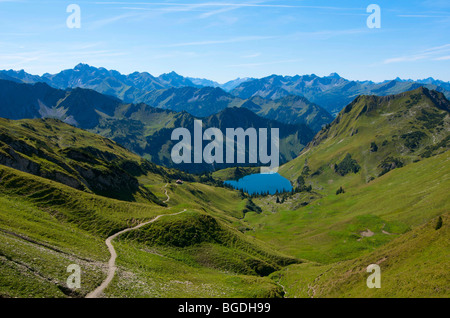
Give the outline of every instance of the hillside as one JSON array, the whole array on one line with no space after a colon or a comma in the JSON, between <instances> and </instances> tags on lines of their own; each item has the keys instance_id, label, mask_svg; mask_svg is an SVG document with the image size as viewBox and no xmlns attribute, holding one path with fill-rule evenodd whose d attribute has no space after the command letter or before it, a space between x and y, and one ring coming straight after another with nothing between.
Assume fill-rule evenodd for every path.
<instances>
[{"instance_id":1,"label":"hillside","mask_svg":"<svg viewBox=\"0 0 450 318\"><path fill-rule=\"evenodd\" d=\"M289 178L299 191L278 195L251 198L240 192L203 183L208 177L195 177L151 164L112 141L53 119L1 120L0 181L0 296L5 297L83 297L100 285L106 276L106 266L109 256L104 240L113 234L162 215L157 221L119 236L113 243L118 254L116 275L102 297L350 297L439 296L448 297L448 282L444 273L448 263L443 256L448 249L448 190L450 186L449 117L449 101L440 93L420 88L414 91L386 97L362 96L344 108L335 120L320 131L298 157L280 167L280 173ZM115 111L116 116L128 116L137 123L139 118L162 125L166 114L170 123L190 125L194 117L186 113L174 113L142 105L122 104ZM269 125L276 123L260 117L245 108L227 108L220 113L203 119L204 124L225 128L228 121L241 125ZM378 262L382 269L382 290L370 290L365 287L366 266ZM67 265L76 263L83 268L83 286L74 292L66 287ZM253 170L232 168L214 173L217 178L249 173ZM96 188L110 177L116 181L105 192ZM127 135L117 120L110 126ZM247 210L250 201L262 210ZM285 126L287 133L292 133L299 126ZM147 131L160 132L154 123ZM82 171L92 171L95 178L91 178ZM173 182L180 177L185 181L182 185ZM439 215L443 224L436 230ZM125 187L136 183L138 190ZM131 196L117 196L118 190ZM101 122L112 118L102 117Z\"/></svg>"},{"instance_id":2,"label":"hillside","mask_svg":"<svg viewBox=\"0 0 450 318\"><path fill-rule=\"evenodd\" d=\"M169 174L167 170L144 160L116 143L110 140L74 127L55 119L13 121L0 118L0 164L62 183L76 189L114 198L131 201L142 200L163 204L151 191L139 184L137 177L143 175L151 175L157 179L168 178Z\"/></svg>"},{"instance_id":3,"label":"hillside","mask_svg":"<svg viewBox=\"0 0 450 318\"><path fill-rule=\"evenodd\" d=\"M368 182L391 170L447 150L449 146L449 138L450 120L449 116L450 104L443 94L423 88L412 91L387 97L365 96L360 96L342 110L335 120L319 132L300 156L283 167L281 171L293 181L300 176L306 165L311 179L325 181L327 177L333 180L338 171L349 178L354 175L355 182ZM349 173L349 169L345 171L339 168L351 168L352 160L356 161L355 165L359 166L358 174ZM349 163L349 167L344 167L345 163ZM351 159L343 160L350 155Z\"/></svg>"},{"instance_id":4,"label":"hillside","mask_svg":"<svg viewBox=\"0 0 450 318\"><path fill-rule=\"evenodd\" d=\"M273 274L272 278L276 279L286 287L286 297L311 297L320 298L324 297L343 298L355 297L362 298L446 298L450 295L449 282L447 275L448 261L444 258L450 246L449 215L447 213L442 215L443 224L441 228L437 228L439 217L434 218L425 224L418 227L393 240L380 248L359 258L331 265L322 265L315 263L308 263L290 266L277 273ZM366 281L368 277L367 268L369 264L376 264L380 266L381 276L381 288L367 289Z\"/></svg>"},{"instance_id":5,"label":"hillside","mask_svg":"<svg viewBox=\"0 0 450 318\"><path fill-rule=\"evenodd\" d=\"M280 168L280 173L291 180L298 192L276 196L254 198L254 202L264 210L261 214L247 213L245 218L250 234L277 247L285 253L304 260L303 264L290 266L272 275L287 291L286 297L427 297L431 295L449 297L448 283L443 272L449 261L443 260L443 251L449 248L448 227L439 232L433 230L439 216L448 221L449 202L448 191L450 184L449 146L450 126L449 101L440 93L421 88L414 91L386 97L361 96L342 110L334 122L322 129L298 157ZM366 274L365 269L371 263L380 263L382 270L382 289L378 291L368 289L365 285ZM426 277L421 281L417 277Z\"/></svg>"},{"instance_id":6,"label":"hillside","mask_svg":"<svg viewBox=\"0 0 450 318\"><path fill-rule=\"evenodd\" d=\"M82 89L78 88L71 90L62 90L53 88L44 83L37 83L33 85L8 81L0 80L0 117L11 119L54 118L60 119L65 122L85 129L89 129L98 125L99 121L102 116L114 116L115 109L123 103L116 98L101 94L93 90Z\"/></svg>"},{"instance_id":7,"label":"hillside","mask_svg":"<svg viewBox=\"0 0 450 318\"><path fill-rule=\"evenodd\" d=\"M215 187L187 180L188 176L158 167L144 161L108 139L77 129L54 119L39 120L2 121L2 159L17 159L6 163L16 168L24 168L24 172L0 164L0 296L5 297L83 297L99 285L106 276L105 264L109 256L103 239L121 230L131 227L160 215L168 215L161 219L114 241L118 254L118 271L113 282L105 292L106 297L121 295L144 297L223 297L282 297L282 288L267 277L271 273L299 261L276 251L265 244L241 233L243 226L241 221L246 200L235 191ZM67 266L74 263L80 265L83 271L82 289L73 291L66 287ZM139 195L133 192L133 198L109 198L118 192L126 193L117 174L128 175L127 185L135 181L139 186ZM113 186L108 192L96 194L95 187L115 172ZM90 180L77 171L88 167L95 172L97 168L102 175ZM67 180L73 177L86 182L85 188L75 189ZM68 175L65 179L52 178L52 172ZM178 186L174 181L181 175L186 182ZM167 216L181 211L186 211L176 216ZM33 153L25 154L19 151L24 149ZM29 168L37 166L37 172Z\"/></svg>"}]
</instances>

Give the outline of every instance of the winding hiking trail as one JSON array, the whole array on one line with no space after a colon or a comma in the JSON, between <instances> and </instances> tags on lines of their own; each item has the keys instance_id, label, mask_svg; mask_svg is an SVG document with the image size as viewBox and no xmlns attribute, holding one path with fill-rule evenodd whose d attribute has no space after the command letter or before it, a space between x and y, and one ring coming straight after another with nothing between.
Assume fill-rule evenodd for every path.
<instances>
[{"instance_id":1,"label":"winding hiking trail","mask_svg":"<svg viewBox=\"0 0 450 318\"><path fill-rule=\"evenodd\" d=\"M108 263L108 274L106 279L102 283L102 284L93 291L86 296L86 298L98 298L109 285L114 277L117 268L115 263L117 256L117 254L112 244L112 240L113 240L120 235L127 232L138 229L144 226L154 222L160 218L164 216L172 216L177 215L183 213L187 211L187 209L183 209L185 210L175 213L171 214L163 214L157 216L151 220L140 224L131 228L128 228L116 233L105 240L105 242L111 255L110 259ZM165 191L167 197L166 203L170 200L170 196L167 193L167 188ZM165 187L167 187L167 183Z\"/></svg>"},{"instance_id":2,"label":"winding hiking trail","mask_svg":"<svg viewBox=\"0 0 450 318\"><path fill-rule=\"evenodd\" d=\"M170 183L166 183L166 185L164 187L165 194L167 197L168 198L164 201L162 202L165 203L166 203L170 201L170 197L167 191L167 187L169 184Z\"/></svg>"},{"instance_id":3,"label":"winding hiking trail","mask_svg":"<svg viewBox=\"0 0 450 318\"><path fill-rule=\"evenodd\" d=\"M157 221L160 217L177 215L183 213L187 211L185 208L183 211L177 213L169 214L164 214L156 216L155 218L147 222L142 223L134 227L125 229L107 238L105 242L108 248L111 255L110 259L108 263L108 274L106 279L102 283L102 284L93 291L86 296L86 298L98 298L101 293L108 287L114 277L117 268L115 264L116 258L117 258L117 254L112 244L112 240L124 233L134 230L138 229L153 222Z\"/></svg>"}]
</instances>

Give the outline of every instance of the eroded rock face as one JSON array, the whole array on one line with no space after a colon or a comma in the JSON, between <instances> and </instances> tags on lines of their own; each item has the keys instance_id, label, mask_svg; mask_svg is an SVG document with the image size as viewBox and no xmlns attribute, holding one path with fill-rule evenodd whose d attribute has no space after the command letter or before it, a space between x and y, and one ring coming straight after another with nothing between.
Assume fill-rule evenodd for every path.
<instances>
[{"instance_id":1,"label":"eroded rock face","mask_svg":"<svg viewBox=\"0 0 450 318\"><path fill-rule=\"evenodd\" d=\"M69 186L76 189L81 190L85 190L88 188L87 184L70 175L60 171L47 169L43 169L40 164L26 157L26 156L12 148L7 146L8 145L3 144L2 147L5 152L0 152L0 164L25 172L38 176L53 180Z\"/></svg>"},{"instance_id":2,"label":"eroded rock face","mask_svg":"<svg viewBox=\"0 0 450 318\"><path fill-rule=\"evenodd\" d=\"M56 153L51 153L33 146L24 141L14 138L6 133L0 133L0 164L25 172L61 183L76 189L91 192L113 198L130 201L134 200L134 194L141 191L138 180L131 174L126 171L127 168L132 170L132 172L139 175L145 172L138 164L121 164L116 156L112 153L102 154L97 153L94 148L90 149L79 149L73 148L60 150ZM151 193L142 193L146 196L151 197Z\"/></svg>"}]
</instances>

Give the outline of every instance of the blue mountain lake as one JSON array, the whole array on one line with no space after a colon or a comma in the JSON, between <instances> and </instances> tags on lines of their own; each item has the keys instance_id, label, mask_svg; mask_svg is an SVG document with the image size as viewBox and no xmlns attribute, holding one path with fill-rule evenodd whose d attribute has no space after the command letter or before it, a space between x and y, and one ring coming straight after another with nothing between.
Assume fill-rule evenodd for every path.
<instances>
[{"instance_id":1,"label":"blue mountain lake","mask_svg":"<svg viewBox=\"0 0 450 318\"><path fill-rule=\"evenodd\" d=\"M225 181L224 183L229 185L236 189L242 190L249 194L258 194L265 193L274 194L278 191L280 193L289 191L293 188L289 180L283 177L277 173L272 173L268 174L256 174L248 175L242 178L237 181L229 180Z\"/></svg>"}]
</instances>

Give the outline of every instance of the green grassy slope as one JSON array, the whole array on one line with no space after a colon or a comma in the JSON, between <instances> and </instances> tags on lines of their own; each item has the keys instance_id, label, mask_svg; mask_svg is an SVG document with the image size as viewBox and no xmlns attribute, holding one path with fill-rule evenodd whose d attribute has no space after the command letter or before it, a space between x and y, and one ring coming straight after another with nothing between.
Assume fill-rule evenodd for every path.
<instances>
[{"instance_id":1,"label":"green grassy slope","mask_svg":"<svg viewBox=\"0 0 450 318\"><path fill-rule=\"evenodd\" d=\"M13 168L63 183L77 189L119 199L131 201L141 200L158 202L157 198L145 188L140 186L135 176L152 173L157 179L165 176L165 170L144 160L116 143L110 140L74 127L53 119L12 121L0 118L0 163Z\"/></svg>"},{"instance_id":2,"label":"green grassy slope","mask_svg":"<svg viewBox=\"0 0 450 318\"><path fill-rule=\"evenodd\" d=\"M324 196L303 207L291 210L287 207L296 199L291 199L282 205L278 205L277 213L267 212L259 215L247 214L245 219L249 227L254 229L253 235L259 239L270 242L284 252L299 258L322 263L330 263L353 258L373 250L412 228L420 225L450 209L447 190L450 186L450 152L445 153L395 170L369 183L349 188L346 193L338 195L332 194ZM260 206L265 208L267 199L254 200ZM365 238L362 233L369 230L375 234Z\"/></svg>"},{"instance_id":3,"label":"green grassy slope","mask_svg":"<svg viewBox=\"0 0 450 318\"><path fill-rule=\"evenodd\" d=\"M247 213L244 221L249 229L247 234L270 243L284 253L307 261L299 265L293 265L273 274L272 278L286 287L288 297L333 296L364 297L409 296L418 297L433 296L434 288L437 296L449 296L448 282L443 275L443 270L449 263L445 251L449 247L448 230L443 230L438 234L428 230L439 215L446 215L450 209L448 190L450 186L450 155L448 142L450 128L449 103L441 94L422 89L402 94L385 97L361 96L344 109L333 123L321 131L298 158L281 167L280 173L296 184L300 176L307 185L312 185L312 190L285 196L284 204L275 203L276 196L253 199L265 211L261 214ZM381 259L384 254L389 255L389 279L396 279L379 292L368 291L361 268ZM422 252L429 256L429 262L421 255L415 262L413 256ZM405 288L398 287L405 278ZM342 194L336 191L341 187L345 190ZM425 277L423 281L418 280L421 274ZM416 273L410 266L418 268Z\"/></svg>"},{"instance_id":4,"label":"green grassy slope","mask_svg":"<svg viewBox=\"0 0 450 318\"><path fill-rule=\"evenodd\" d=\"M384 97L368 96L361 96L342 110L335 121L320 131L299 157L281 167L280 173L291 180L296 180L302 173L306 164L309 171L308 175L312 182L316 181L327 189L327 184L332 184L336 187L335 181L341 178L334 172L334 165L340 163L348 153L361 166L358 174L348 174L349 182L356 184L369 181L390 169L416 161L444 151L450 147L449 133L450 129L450 103L442 94L422 88L413 91L397 95Z\"/></svg>"},{"instance_id":5,"label":"green grassy slope","mask_svg":"<svg viewBox=\"0 0 450 318\"><path fill-rule=\"evenodd\" d=\"M104 239L117 231L151 219L157 215L178 212L183 207L189 211L177 216L168 216L136 231L120 237L116 241L118 253L118 275L106 291L106 296L133 296L178 297L190 295L194 297L281 297L282 288L266 276L272 272L297 261L274 250L257 240L247 237L237 230L241 213L236 192L196 183L186 183L180 187L169 183L168 189L170 208L165 208L155 204L120 201L77 190L65 185L0 165L0 235L2 239L0 245L0 295L7 297L82 297L99 285L106 275L105 265L109 257ZM73 291L66 288L67 265L76 263L82 267L82 289ZM218 204L210 208L210 200L217 200ZM165 189L162 182L160 188Z\"/></svg>"},{"instance_id":6,"label":"green grassy slope","mask_svg":"<svg viewBox=\"0 0 450 318\"><path fill-rule=\"evenodd\" d=\"M308 263L297 265L292 265L271 276L285 286L287 297L410 297L450 297L450 281L448 277L448 269L449 265L448 252L450 245L449 225L450 221L449 213L442 214L443 226L436 230L437 218L433 218L428 222L397 238L373 252L351 260L331 265L322 265L315 263ZM367 267L371 264L379 264L381 274L381 288L368 288L366 282L371 273L367 273Z\"/></svg>"},{"instance_id":7,"label":"green grassy slope","mask_svg":"<svg viewBox=\"0 0 450 318\"><path fill-rule=\"evenodd\" d=\"M287 297L329 297L450 296L445 271L448 266L448 240L450 169L448 101L439 94L421 89L396 96L382 97L360 97L340 114L334 123L323 129L298 158L281 167L280 172L295 183L300 175L313 189L287 195L282 203L276 203L276 196L253 198L263 213L244 212L248 199L236 191L200 183L201 178L184 175L184 185L176 184L177 172L172 170L123 170L135 179L141 190L154 195L154 200L138 199L127 201L100 196L89 189L80 189L1 165L0 166L0 295L16 297L82 297L99 285L106 275L105 264L110 257L103 240L110 235L159 215L187 211L177 215L166 216L137 230L128 232L115 240L118 270L113 282L105 291L106 297L281 297L285 289ZM11 129L2 131L3 158L8 158L12 148L29 162L34 162L53 171L66 171L75 164L101 167L106 171L117 168L117 159L105 160L104 153L110 153L117 146L103 139L60 123L48 121L5 122ZM68 155L61 143L75 134L77 150L99 142L99 151L77 161ZM66 266L74 262L83 268L82 289L74 291L65 288ZM365 267L378 262L382 268L382 290L367 290ZM216 172L217 179L236 176L236 168ZM48 124L52 130L62 129L61 140L54 139ZM444 225L438 230L434 230L437 216L442 216ZM133 154L128 160L146 164ZM33 150L28 156L25 152L28 146ZM342 186L345 193L335 193ZM88 160L101 160L99 165ZM119 160L122 150L117 150Z\"/></svg>"}]
</instances>

